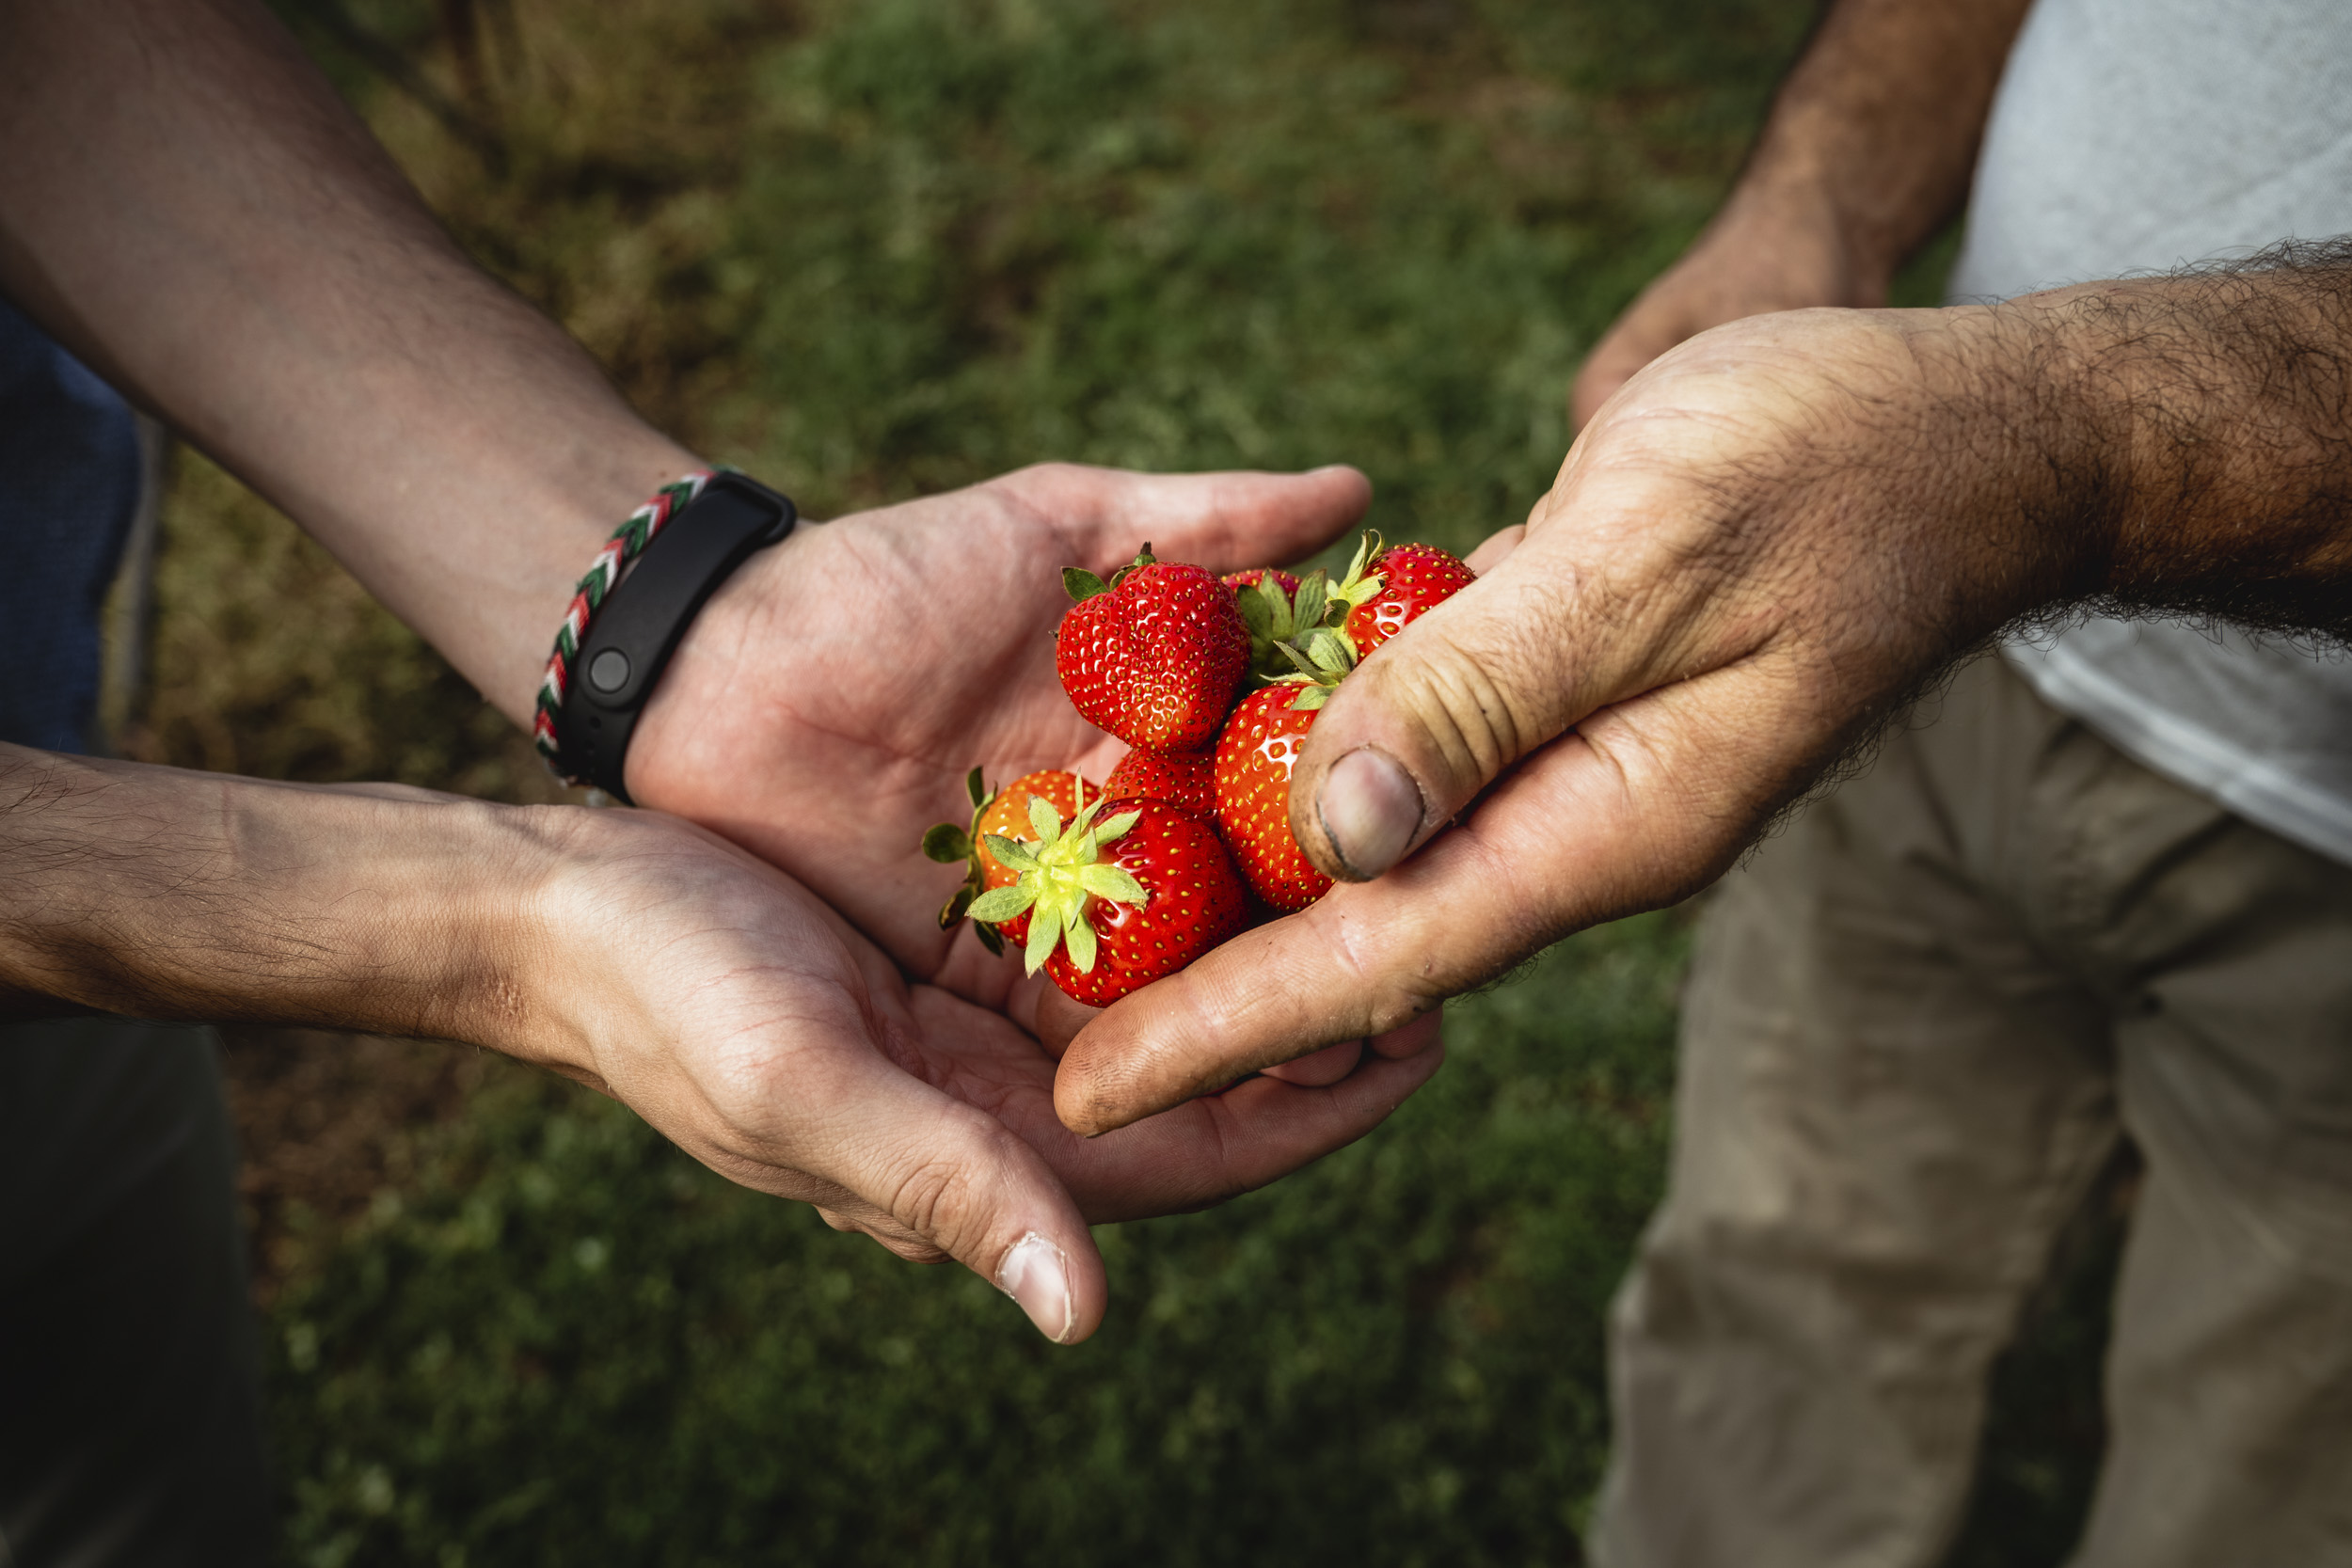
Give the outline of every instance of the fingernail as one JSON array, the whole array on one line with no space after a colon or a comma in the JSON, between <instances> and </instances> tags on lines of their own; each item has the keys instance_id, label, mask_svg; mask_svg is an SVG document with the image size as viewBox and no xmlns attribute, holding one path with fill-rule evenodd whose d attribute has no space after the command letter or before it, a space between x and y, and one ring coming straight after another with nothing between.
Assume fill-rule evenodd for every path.
<instances>
[{"instance_id":1,"label":"fingernail","mask_svg":"<svg viewBox=\"0 0 2352 1568\"><path fill-rule=\"evenodd\" d=\"M1025 1235L1008 1253L995 1279L1000 1289L1018 1303L1040 1331L1057 1343L1066 1343L1073 1327L1074 1310L1070 1292L1065 1257L1060 1247L1042 1234L1032 1231Z\"/></svg>"},{"instance_id":2,"label":"fingernail","mask_svg":"<svg viewBox=\"0 0 2352 1568\"><path fill-rule=\"evenodd\" d=\"M1353 879L1368 880L1385 872L1402 857L1420 826L1423 809L1421 794L1413 780L1394 759L1373 747L1362 747L1343 756L1327 775L1316 803L1323 832Z\"/></svg>"}]
</instances>

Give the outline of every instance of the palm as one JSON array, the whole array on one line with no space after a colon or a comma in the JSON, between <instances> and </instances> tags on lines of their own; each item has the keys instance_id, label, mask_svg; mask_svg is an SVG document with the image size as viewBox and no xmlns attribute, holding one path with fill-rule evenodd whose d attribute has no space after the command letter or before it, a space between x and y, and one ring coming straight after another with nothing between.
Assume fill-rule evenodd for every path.
<instances>
[{"instance_id":1,"label":"palm","mask_svg":"<svg viewBox=\"0 0 2352 1568\"><path fill-rule=\"evenodd\" d=\"M1079 1139L1054 1114L1054 1063L1007 1017L904 976L896 964L777 869L680 822L656 816L594 814L575 831L597 835L556 914L581 954L631 953L646 961L616 964L596 957L565 987L590 1023L593 1075L696 1157L742 1184L822 1205L838 1224L867 1231L904 1255L933 1259L961 1239L959 1254L986 1265L977 1214L950 1212L977 1201L1007 1208L994 1224L1058 1232L1066 1250L1085 1246L1084 1225L1199 1207L1263 1183L1371 1128L1437 1067L1436 1055L1378 1063L1327 1089L1258 1082L1100 1139Z\"/></svg>"},{"instance_id":2,"label":"palm","mask_svg":"<svg viewBox=\"0 0 2352 1568\"><path fill-rule=\"evenodd\" d=\"M1114 568L1149 540L1161 554L1222 568L1295 559L1321 546L1361 512L1362 481L1345 470L1289 479L1249 475L1158 478L1052 467L811 529L740 573L679 655L630 762L635 796L713 827L803 880L919 976L943 976L952 943L934 917L955 878L916 852L923 829L967 813L961 780L976 765L997 782L1039 767L1073 768L1101 779L1120 748L1073 711L1056 678L1051 633L1065 607L1059 567ZM958 990L1001 1006L1010 969L964 961L947 977Z\"/></svg>"}]
</instances>

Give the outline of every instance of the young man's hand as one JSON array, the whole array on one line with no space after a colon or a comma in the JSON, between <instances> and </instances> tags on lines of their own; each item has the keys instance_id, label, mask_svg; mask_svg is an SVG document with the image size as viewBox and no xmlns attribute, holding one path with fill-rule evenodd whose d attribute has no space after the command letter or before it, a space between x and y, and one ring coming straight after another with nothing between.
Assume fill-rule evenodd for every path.
<instances>
[{"instance_id":1,"label":"young man's hand","mask_svg":"<svg viewBox=\"0 0 2352 1568\"><path fill-rule=\"evenodd\" d=\"M1269 1180L1369 1131L1437 1068L1437 1050L1372 1064L1328 1088L1260 1080L1098 1140L1079 1139L1054 1117L1054 1065L1030 1036L1000 1014L917 982L788 876L713 834L661 813L494 806L398 786L298 786L0 749L0 1014L97 1008L156 1018L246 1019L465 1039L545 1066L615 1095L705 1164L742 1184L818 1205L837 1227L866 1231L905 1258L960 1260L1013 1293L1041 1331L1063 1343L1085 1338L1102 1319L1106 1288L1089 1224L1201 1207Z\"/></svg>"},{"instance_id":2,"label":"young man's hand","mask_svg":"<svg viewBox=\"0 0 2352 1568\"><path fill-rule=\"evenodd\" d=\"M696 1158L739 1183L815 1204L837 1228L860 1230L916 1262L955 1259L1013 1293L1041 1332L1064 1344L1089 1336L1106 1310L1107 1286L1089 1225L1198 1209L1267 1182L1375 1127L1438 1067L1436 1048L1373 1063L1325 1088L1259 1079L1091 1141L1071 1132L1053 1112L1054 1065L1032 1037L999 1013L916 981L784 873L713 835L657 813L558 811L540 818L558 852L524 960L541 1059L621 1099ZM1431 1046L1434 1020L1413 1040Z\"/></svg>"}]
</instances>

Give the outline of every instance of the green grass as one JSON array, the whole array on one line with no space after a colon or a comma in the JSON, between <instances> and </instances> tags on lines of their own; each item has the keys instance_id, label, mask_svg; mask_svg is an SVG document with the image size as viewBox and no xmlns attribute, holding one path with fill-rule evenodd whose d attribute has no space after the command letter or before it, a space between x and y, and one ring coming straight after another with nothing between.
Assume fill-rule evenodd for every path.
<instances>
[{"instance_id":1,"label":"green grass","mask_svg":"<svg viewBox=\"0 0 2352 1568\"><path fill-rule=\"evenodd\" d=\"M1619 308L1695 233L1724 189L1811 10L1795 0L815 0L487 4L481 88L466 90L434 19L469 8L388 0L353 8L496 133L504 155L486 165L313 28L305 31L465 244L583 338L648 415L829 515L1053 457L1174 468L1357 462L1376 483L1375 525L1461 548L1525 515L1565 450L1564 396L1578 360ZM1660 915L1575 938L1510 987L1454 1009L1450 1065L1387 1129L1293 1179L1212 1213L1104 1229L1115 1302L1098 1338L1072 1352L1046 1347L986 1285L956 1270L918 1270L693 1166L622 1109L520 1069L501 1070L360 1226L309 1234L269 1323L274 1421L289 1494L289 1560L303 1563L1503 1563L1571 1561L1606 1448L1601 1314L1661 1180L1682 926ZM200 462L188 464L168 517L156 678L140 755L308 778L387 776L512 798L538 791L526 753L456 679L286 526ZM2000 1379L1994 1457L1963 1560L2024 1564L2063 1556L2096 1450L2097 1259ZM1931 301L1949 240L1907 277L1902 298Z\"/></svg>"}]
</instances>

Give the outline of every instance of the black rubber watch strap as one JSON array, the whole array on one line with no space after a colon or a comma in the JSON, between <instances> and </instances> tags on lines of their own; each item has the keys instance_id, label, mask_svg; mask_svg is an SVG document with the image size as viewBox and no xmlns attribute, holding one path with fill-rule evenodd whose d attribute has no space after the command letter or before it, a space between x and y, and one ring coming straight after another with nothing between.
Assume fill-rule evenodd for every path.
<instances>
[{"instance_id":1,"label":"black rubber watch strap","mask_svg":"<svg viewBox=\"0 0 2352 1568\"><path fill-rule=\"evenodd\" d=\"M577 776L625 803L631 803L623 782L624 764L636 720L686 630L708 597L748 556L788 536L798 517L792 500L739 473L722 470L650 542L596 614L571 671L561 715L560 751Z\"/></svg>"}]
</instances>

